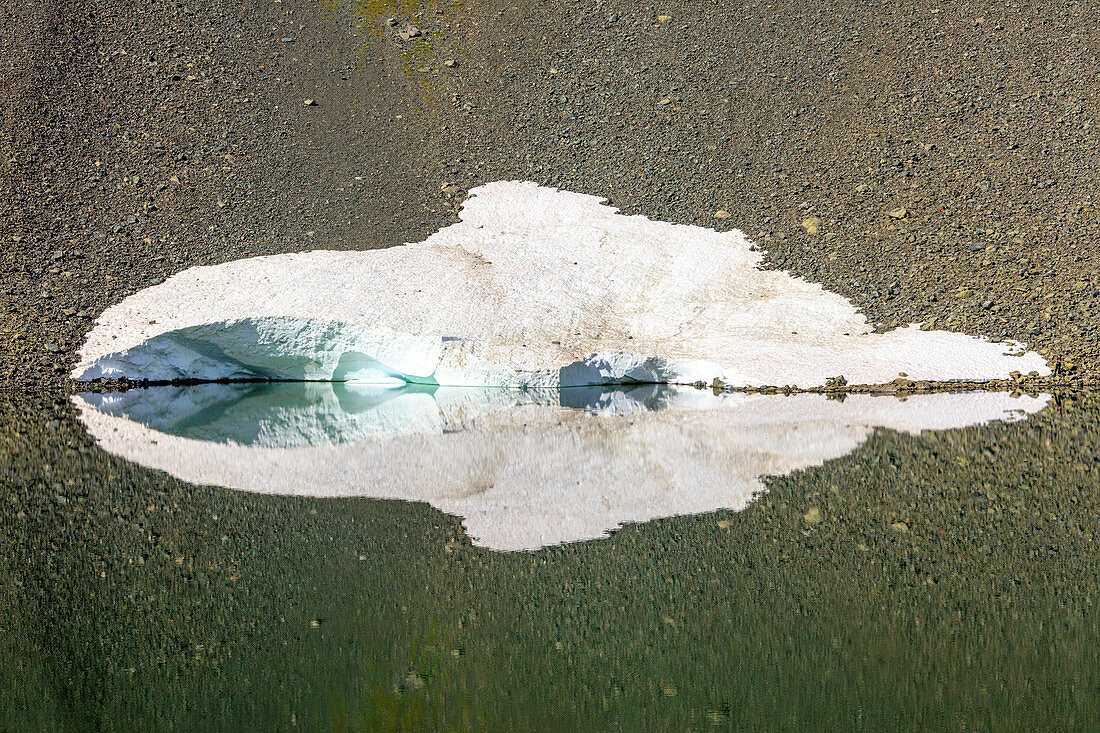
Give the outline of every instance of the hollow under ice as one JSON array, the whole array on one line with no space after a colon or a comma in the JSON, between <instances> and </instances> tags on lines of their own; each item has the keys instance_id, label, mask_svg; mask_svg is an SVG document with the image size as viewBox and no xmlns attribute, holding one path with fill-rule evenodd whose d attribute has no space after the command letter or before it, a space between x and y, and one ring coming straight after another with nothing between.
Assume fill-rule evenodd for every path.
<instances>
[{"instance_id":1,"label":"hollow under ice","mask_svg":"<svg viewBox=\"0 0 1100 733\"><path fill-rule=\"evenodd\" d=\"M360 252L318 251L250 258L213 266L192 268L131 296L102 314L87 340L72 376L80 381L110 376L152 380L260 378L529 387L644 382L815 386L842 374L850 383L884 383L906 374L910 379L979 380L1008 377L1011 371L1049 373L1043 358L1019 345L913 326L876 334L846 298L781 271L759 269L763 254L738 231L723 232L623 215L597 198L521 182L497 182L472 190L459 221L416 244Z\"/></svg>"},{"instance_id":2,"label":"hollow under ice","mask_svg":"<svg viewBox=\"0 0 1100 733\"><path fill-rule=\"evenodd\" d=\"M83 422L103 450L186 481L260 493L326 497L368 497L427 502L441 511L461 517L474 544L496 550L522 550L603 537L622 524L723 509L743 510L765 486L763 477L811 467L854 451L878 426L911 433L1017 419L1040 410L1050 398L984 392L925 394L905 399L852 394L842 402L817 394L751 395L655 385L553 390L514 390L408 386L389 389L366 385L307 382L255 384L214 384L74 395Z\"/></svg>"}]
</instances>

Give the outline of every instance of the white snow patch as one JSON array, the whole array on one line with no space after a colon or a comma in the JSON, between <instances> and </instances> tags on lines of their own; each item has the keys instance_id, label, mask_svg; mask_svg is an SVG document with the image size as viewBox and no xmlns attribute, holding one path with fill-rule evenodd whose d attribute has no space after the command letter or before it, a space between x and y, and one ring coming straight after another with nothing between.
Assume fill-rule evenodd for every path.
<instances>
[{"instance_id":1,"label":"white snow patch","mask_svg":"<svg viewBox=\"0 0 1100 733\"><path fill-rule=\"evenodd\" d=\"M1012 371L1050 373L1042 357L1015 343L998 343L957 333L919 330L917 325L877 335L847 299L783 272L758 269L763 255L738 231L722 232L622 215L596 198L520 182L497 182L473 190L462 211L462 220L419 243L361 252L317 251L246 259L215 266L191 268L130 297L103 313L84 345L73 378L126 377L152 380L249 378L304 379L456 385L546 386L642 382L690 383L718 379L736 386L782 385L815 386L841 374L852 383L885 383L904 373L911 379L980 380L1008 377Z\"/></svg>"},{"instance_id":2,"label":"white snow patch","mask_svg":"<svg viewBox=\"0 0 1100 733\"><path fill-rule=\"evenodd\" d=\"M1013 398L1005 393L928 394L905 399L852 395L842 402L811 393L787 397L721 393L685 388L638 387L630 390L514 390L401 388L392 390L330 383L314 383L264 390L271 385L208 385L74 396L82 421L104 450L146 467L162 470L184 481L262 493L326 497L366 497L427 502L443 512L460 516L475 545L509 552L599 538L625 523L724 509L743 510L764 487L762 477L787 474L850 453L879 426L910 433L1021 418L1044 407L1049 396Z\"/></svg>"}]
</instances>

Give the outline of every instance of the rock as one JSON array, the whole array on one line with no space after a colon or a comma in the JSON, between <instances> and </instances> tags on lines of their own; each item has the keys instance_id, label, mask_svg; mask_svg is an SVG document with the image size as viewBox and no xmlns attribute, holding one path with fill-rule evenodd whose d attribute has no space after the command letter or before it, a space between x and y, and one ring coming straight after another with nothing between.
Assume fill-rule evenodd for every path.
<instances>
[{"instance_id":1,"label":"rock","mask_svg":"<svg viewBox=\"0 0 1100 733\"><path fill-rule=\"evenodd\" d=\"M292 43L296 40L295 39L294 37L283 37L280 42L287 43Z\"/></svg>"},{"instance_id":2,"label":"rock","mask_svg":"<svg viewBox=\"0 0 1100 733\"><path fill-rule=\"evenodd\" d=\"M57 250L52 253L51 260L56 261L63 259L65 253L61 250Z\"/></svg>"},{"instance_id":3,"label":"rock","mask_svg":"<svg viewBox=\"0 0 1100 733\"><path fill-rule=\"evenodd\" d=\"M909 529L908 524L902 521L901 521L890 524L890 529L893 531L901 534L908 533Z\"/></svg>"},{"instance_id":4,"label":"rock","mask_svg":"<svg viewBox=\"0 0 1100 733\"><path fill-rule=\"evenodd\" d=\"M816 507L812 507L803 515L803 519L806 523L811 525L819 523L822 521L822 514L820 509Z\"/></svg>"},{"instance_id":5,"label":"rock","mask_svg":"<svg viewBox=\"0 0 1100 733\"><path fill-rule=\"evenodd\" d=\"M303 99L303 105L307 107L318 106L315 100L311 98Z\"/></svg>"},{"instance_id":6,"label":"rock","mask_svg":"<svg viewBox=\"0 0 1100 733\"><path fill-rule=\"evenodd\" d=\"M887 213L890 218L897 220L901 220L909 217L910 213L905 207L901 207L888 211Z\"/></svg>"},{"instance_id":7,"label":"rock","mask_svg":"<svg viewBox=\"0 0 1100 733\"><path fill-rule=\"evenodd\" d=\"M731 218L731 213L725 210L719 210L715 212L715 217L723 220Z\"/></svg>"},{"instance_id":8,"label":"rock","mask_svg":"<svg viewBox=\"0 0 1100 733\"><path fill-rule=\"evenodd\" d=\"M401 29L398 33L399 38L404 41L407 41L420 36L422 31L410 24Z\"/></svg>"},{"instance_id":9,"label":"rock","mask_svg":"<svg viewBox=\"0 0 1100 733\"><path fill-rule=\"evenodd\" d=\"M50 353L59 353L61 349L56 344L52 343L46 343L44 346L45 350Z\"/></svg>"},{"instance_id":10,"label":"rock","mask_svg":"<svg viewBox=\"0 0 1100 733\"><path fill-rule=\"evenodd\" d=\"M802 227L807 234L812 236L818 234L822 223L820 219L816 217L811 217L803 220L801 224Z\"/></svg>"},{"instance_id":11,"label":"rock","mask_svg":"<svg viewBox=\"0 0 1100 733\"><path fill-rule=\"evenodd\" d=\"M443 62L443 66L449 68L454 68L457 64L454 59L448 59Z\"/></svg>"}]
</instances>

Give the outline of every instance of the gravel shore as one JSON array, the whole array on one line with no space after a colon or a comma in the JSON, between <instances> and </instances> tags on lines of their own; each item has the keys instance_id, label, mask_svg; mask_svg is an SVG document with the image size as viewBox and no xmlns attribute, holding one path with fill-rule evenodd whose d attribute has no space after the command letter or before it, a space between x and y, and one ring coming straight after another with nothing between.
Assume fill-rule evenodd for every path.
<instances>
[{"instance_id":1,"label":"gravel shore","mask_svg":"<svg viewBox=\"0 0 1100 733\"><path fill-rule=\"evenodd\" d=\"M523 179L607 197L624 212L719 228L739 227L767 248L770 262L848 296L884 328L919 320L941 328L1022 340L1081 375L1096 375L1099 343L1092 326L1100 304L1097 192L1098 142L1095 14L1077 4L875 3L783 2L729 6L684 2L662 9L641 2L480 4L210 2L6 4L2 10L0 153L0 378L7 387L62 386L75 352L96 315L128 294L192 265L309 248L374 248L420 239L453 220L466 190L488 180Z\"/></svg>"},{"instance_id":2,"label":"gravel shore","mask_svg":"<svg viewBox=\"0 0 1100 733\"><path fill-rule=\"evenodd\" d=\"M1081 379L1100 379L1100 293L1097 17L1085 3L779 1L770 3L466 2L188 0L87 3L0 0L0 500L0 710L15 729L241 728L464 729L955 729L1095 728L1098 567L1095 545L1100 407L1090 394L1055 394L1050 408L1026 421L915 436L879 431L851 456L779 479L748 509L629 525L609 539L515 554L473 548L458 519L409 503L268 497L188 484L104 454L75 419L66 375L95 317L125 296L191 266L313 248L364 249L420 240L453 220L468 189L491 180L523 179L607 198L626 213L723 229L738 227L768 249L769 262L847 296L883 328L910 322L1025 341Z\"/></svg>"}]
</instances>

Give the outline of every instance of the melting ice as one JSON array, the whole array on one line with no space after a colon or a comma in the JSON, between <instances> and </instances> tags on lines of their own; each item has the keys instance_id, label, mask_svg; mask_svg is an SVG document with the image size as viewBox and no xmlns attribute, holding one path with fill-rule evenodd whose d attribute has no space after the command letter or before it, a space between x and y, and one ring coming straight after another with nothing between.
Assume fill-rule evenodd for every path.
<instances>
[{"instance_id":1,"label":"melting ice","mask_svg":"<svg viewBox=\"0 0 1100 733\"><path fill-rule=\"evenodd\" d=\"M124 300L101 315L85 344L73 378L124 377L148 380L254 378L354 381L389 384L532 386L545 387L640 382L688 383L721 381L735 386L784 385L815 386L842 374L851 383L885 383L904 373L911 379L978 380L1008 377L1012 371L1050 373L1042 357L1017 345L912 326L877 335L847 299L780 271L758 269L764 255L738 231L722 232L623 215L597 198L519 182L498 182L472 190L459 221L420 243L362 252L319 251L246 259L215 266L191 268Z\"/></svg>"}]
</instances>

